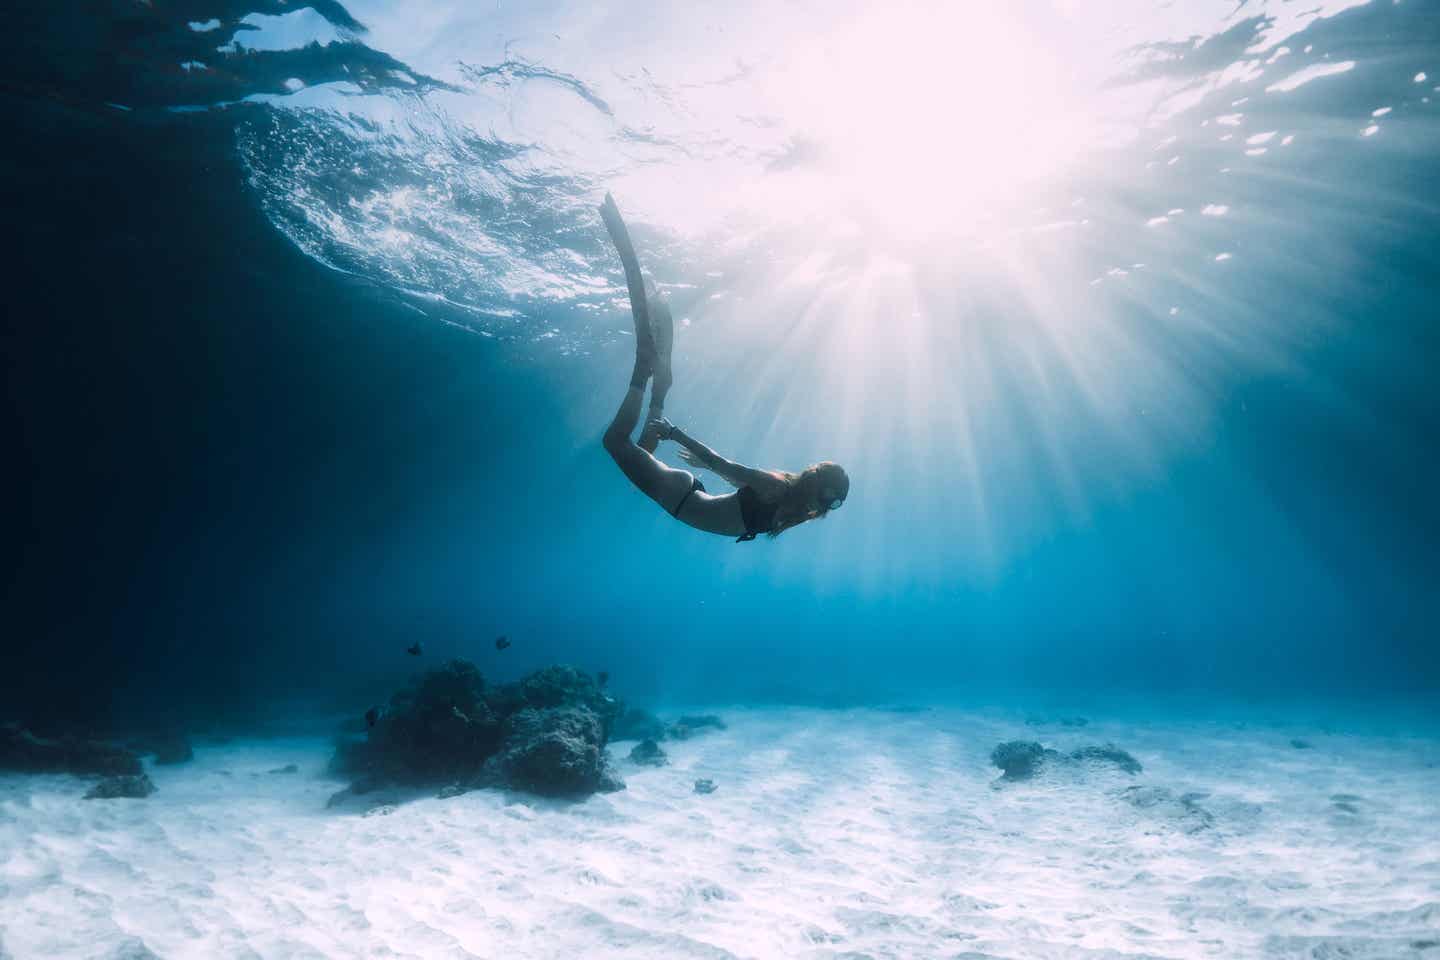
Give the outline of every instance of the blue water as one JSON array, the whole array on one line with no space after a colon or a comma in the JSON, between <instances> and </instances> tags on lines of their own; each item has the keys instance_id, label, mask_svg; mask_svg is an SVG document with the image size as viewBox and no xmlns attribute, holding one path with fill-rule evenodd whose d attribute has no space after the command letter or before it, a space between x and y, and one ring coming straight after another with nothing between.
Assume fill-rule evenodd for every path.
<instances>
[{"instance_id":1,"label":"blue water","mask_svg":"<svg viewBox=\"0 0 1440 960\"><path fill-rule=\"evenodd\" d=\"M127 0L8 9L0 36L5 281L0 706L0 957L599 957L1416 958L1440 952L1440 496L1437 297L1440 283L1440 1L1391 0L709 4L392 0ZM611 191L677 321L670 418L732 460L782 470L835 459L850 472L850 498L827 518L745 544L680 525L628 483L599 442L628 384L635 344L620 265L596 210ZM605 791L557 801L507 768L537 713L456 734L454 702L390 700L402 685L453 656L476 661L497 709L519 703L502 683L557 662L608 673L608 692L667 720L714 712L722 724L667 726L665 766L644 765L584 711L566 712L565 760ZM20 733L194 746L189 761L142 760L152 796L86 800L96 777L54 772L73 747ZM503 744L426 770L467 771L455 784L337 781L335 737L346 754Z\"/></svg>"},{"instance_id":2,"label":"blue water","mask_svg":"<svg viewBox=\"0 0 1440 960\"><path fill-rule=\"evenodd\" d=\"M608 671L628 695L659 701L889 702L899 698L1427 696L1439 685L1436 355L1440 12L1433 2L1376 3L1128 5L1103 12L1035 2L1005 12L821 7L598 11L562 3L468 11L443 5L202 3L97 14L27 10L13 40L5 103L19 135L5 160L11 232L6 409L18 467L9 476L6 699L22 712L103 725L157 712L246 715L294 697L346 703L411 671L402 647L421 638L431 656L467 655L502 677L560 659ZM679 525L626 483L598 443L626 384L633 345L620 270L594 209L613 189L679 322L671 418L734 460L792 470L826 457L846 464L855 486L843 510L772 540L738 545Z\"/></svg>"}]
</instances>

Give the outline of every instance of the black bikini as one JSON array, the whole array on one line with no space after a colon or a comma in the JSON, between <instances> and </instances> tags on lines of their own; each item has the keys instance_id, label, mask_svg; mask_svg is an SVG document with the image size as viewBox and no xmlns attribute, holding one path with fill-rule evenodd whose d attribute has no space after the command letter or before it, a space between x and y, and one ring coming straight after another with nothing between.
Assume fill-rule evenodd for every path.
<instances>
[{"instance_id":1,"label":"black bikini","mask_svg":"<svg viewBox=\"0 0 1440 960\"><path fill-rule=\"evenodd\" d=\"M678 519L679 513L692 494L698 491L705 492L705 487L699 478L692 476L692 484L690 488L682 498L672 512L672 516Z\"/></svg>"},{"instance_id":2,"label":"black bikini","mask_svg":"<svg viewBox=\"0 0 1440 960\"><path fill-rule=\"evenodd\" d=\"M735 542L743 542L755 539L758 534L770 532L773 528L778 507L778 503L768 503L762 500L752 486L741 486L737 491L737 495L746 532Z\"/></svg>"},{"instance_id":3,"label":"black bikini","mask_svg":"<svg viewBox=\"0 0 1440 960\"><path fill-rule=\"evenodd\" d=\"M736 493L741 511L745 532L736 542L743 542L755 539L759 534L771 532L779 504L765 503L751 486L739 487ZM692 494L697 491L705 492L705 488L699 477L692 477L692 485L673 510L671 515L678 519L681 510Z\"/></svg>"}]
</instances>

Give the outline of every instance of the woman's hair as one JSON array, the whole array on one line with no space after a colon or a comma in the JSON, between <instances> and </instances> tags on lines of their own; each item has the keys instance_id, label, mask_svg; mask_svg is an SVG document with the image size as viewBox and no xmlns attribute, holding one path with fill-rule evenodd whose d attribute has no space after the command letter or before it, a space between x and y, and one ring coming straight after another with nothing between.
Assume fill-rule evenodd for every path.
<instances>
[{"instance_id":1,"label":"woman's hair","mask_svg":"<svg viewBox=\"0 0 1440 960\"><path fill-rule=\"evenodd\" d=\"M777 502L774 521L767 535L774 537L797 524L825 516L834 500L844 500L849 491L849 477L840 465L829 461L824 461L808 467L800 473L777 471L776 475L786 483L786 489Z\"/></svg>"}]
</instances>

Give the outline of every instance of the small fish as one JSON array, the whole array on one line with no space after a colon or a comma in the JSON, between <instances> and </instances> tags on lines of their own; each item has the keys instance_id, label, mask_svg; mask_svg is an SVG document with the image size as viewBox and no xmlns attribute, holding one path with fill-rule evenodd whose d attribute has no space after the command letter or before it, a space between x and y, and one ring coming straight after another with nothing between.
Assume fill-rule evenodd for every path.
<instances>
[{"instance_id":1,"label":"small fish","mask_svg":"<svg viewBox=\"0 0 1440 960\"><path fill-rule=\"evenodd\" d=\"M368 727L374 728L380 714L378 708L371 706L364 715Z\"/></svg>"},{"instance_id":2,"label":"small fish","mask_svg":"<svg viewBox=\"0 0 1440 960\"><path fill-rule=\"evenodd\" d=\"M420 656L423 652L423 646L420 641L416 641L412 646L406 648L407 653L413 656Z\"/></svg>"},{"instance_id":3,"label":"small fish","mask_svg":"<svg viewBox=\"0 0 1440 960\"><path fill-rule=\"evenodd\" d=\"M600 671L597 675L597 679L599 687L603 687L608 683L609 675L607 671Z\"/></svg>"},{"instance_id":4,"label":"small fish","mask_svg":"<svg viewBox=\"0 0 1440 960\"><path fill-rule=\"evenodd\" d=\"M496 639L495 646L497 650L503 650L511 646L511 643L506 636L502 635Z\"/></svg>"}]
</instances>

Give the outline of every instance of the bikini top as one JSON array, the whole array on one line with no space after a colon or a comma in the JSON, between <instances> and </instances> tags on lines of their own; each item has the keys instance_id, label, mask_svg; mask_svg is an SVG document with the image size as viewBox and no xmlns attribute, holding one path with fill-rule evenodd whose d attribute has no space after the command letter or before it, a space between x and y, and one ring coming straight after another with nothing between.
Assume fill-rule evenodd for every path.
<instances>
[{"instance_id":1,"label":"bikini top","mask_svg":"<svg viewBox=\"0 0 1440 960\"><path fill-rule=\"evenodd\" d=\"M779 503L768 503L762 500L753 487L747 485L738 488L737 495L746 532L735 541L742 542L754 540L758 534L770 532L773 528Z\"/></svg>"}]
</instances>

